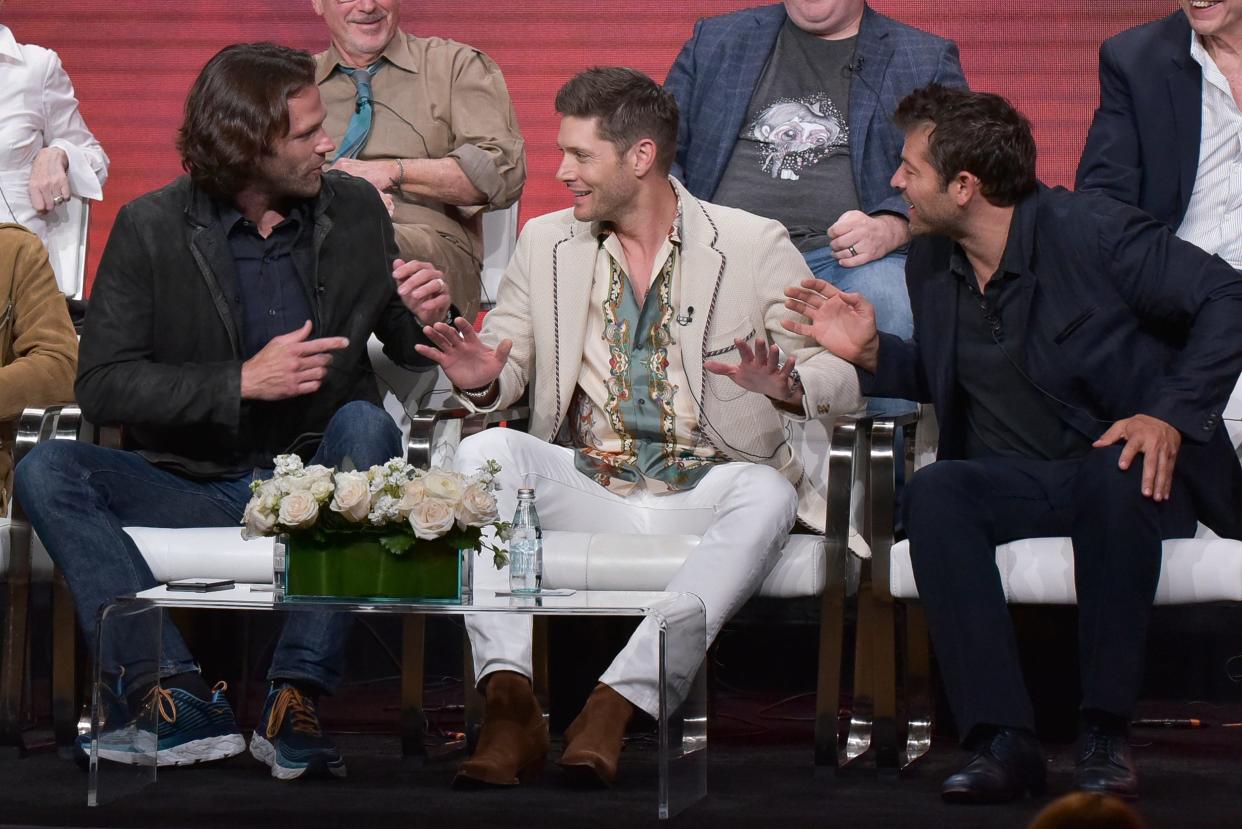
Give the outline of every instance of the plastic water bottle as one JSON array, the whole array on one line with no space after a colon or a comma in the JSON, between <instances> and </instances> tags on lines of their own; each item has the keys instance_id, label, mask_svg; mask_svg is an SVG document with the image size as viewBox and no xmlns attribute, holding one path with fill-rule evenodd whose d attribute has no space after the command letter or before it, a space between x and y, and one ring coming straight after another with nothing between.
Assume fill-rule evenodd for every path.
<instances>
[{"instance_id":1,"label":"plastic water bottle","mask_svg":"<svg viewBox=\"0 0 1242 829\"><path fill-rule=\"evenodd\" d=\"M509 545L509 574L510 592L517 594L529 594L538 593L541 586L543 562L542 534L535 506L535 494L533 488L519 488L517 508L513 521L512 534Z\"/></svg>"}]
</instances>

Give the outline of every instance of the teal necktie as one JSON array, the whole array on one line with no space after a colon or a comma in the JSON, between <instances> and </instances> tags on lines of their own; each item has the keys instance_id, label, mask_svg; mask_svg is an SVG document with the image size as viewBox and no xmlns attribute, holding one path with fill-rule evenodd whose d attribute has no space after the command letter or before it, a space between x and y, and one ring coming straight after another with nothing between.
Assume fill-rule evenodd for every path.
<instances>
[{"instance_id":1,"label":"teal necktie","mask_svg":"<svg viewBox=\"0 0 1242 829\"><path fill-rule=\"evenodd\" d=\"M354 69L339 65L340 70L353 79L356 86L356 97L355 112L349 122L341 143L337 158L356 158L366 144L372 127L373 117L372 92L372 78L385 61L381 59L363 69Z\"/></svg>"}]
</instances>

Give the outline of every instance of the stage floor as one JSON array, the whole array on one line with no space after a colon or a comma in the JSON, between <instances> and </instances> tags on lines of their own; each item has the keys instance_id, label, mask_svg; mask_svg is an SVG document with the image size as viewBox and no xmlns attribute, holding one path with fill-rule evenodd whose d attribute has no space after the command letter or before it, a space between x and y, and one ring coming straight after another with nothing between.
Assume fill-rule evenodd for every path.
<instances>
[{"instance_id":1,"label":"stage floor","mask_svg":"<svg viewBox=\"0 0 1242 829\"><path fill-rule=\"evenodd\" d=\"M348 779L278 783L248 754L214 765L161 772L158 782L140 796L95 809L85 807L86 774L51 752L0 761L0 826L137 827L217 827L362 826L608 827L654 824L655 753L640 737L627 746L621 778L611 791L585 792L568 789L552 764L537 784L505 791L459 792L450 790L455 761L418 762L400 759L397 739L379 734L337 734L349 768ZM755 741L736 731L714 741L710 750L708 798L671 822L675 826L752 827L1021 827L1054 796L1070 791L1074 746L1050 745L1050 796L992 807L950 807L939 802L938 784L965 759L951 741L938 741L913 773L898 777L855 769L841 773L811 765L809 745L803 738ZM1239 826L1242 729L1215 727L1192 730L1142 730L1133 735L1144 794L1137 806L1152 828ZM1216 722L1224 722L1230 711L1215 709Z\"/></svg>"}]
</instances>

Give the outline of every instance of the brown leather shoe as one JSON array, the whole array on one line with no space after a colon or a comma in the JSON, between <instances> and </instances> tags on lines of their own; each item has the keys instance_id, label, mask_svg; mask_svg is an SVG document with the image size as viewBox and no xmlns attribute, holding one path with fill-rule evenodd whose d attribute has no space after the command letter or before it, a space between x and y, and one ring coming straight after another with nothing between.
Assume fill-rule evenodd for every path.
<instances>
[{"instance_id":1,"label":"brown leather shoe","mask_svg":"<svg viewBox=\"0 0 1242 829\"><path fill-rule=\"evenodd\" d=\"M581 712L565 732L567 744L559 763L571 783L587 787L611 786L616 777L626 728L635 713L635 706L606 684L600 683L594 689Z\"/></svg>"},{"instance_id":2,"label":"brown leather shoe","mask_svg":"<svg viewBox=\"0 0 1242 829\"><path fill-rule=\"evenodd\" d=\"M549 747L548 729L528 678L514 672L498 671L488 676L484 691L484 720L477 746L472 756L460 766L453 782L454 788L504 787L534 780L542 769Z\"/></svg>"}]
</instances>

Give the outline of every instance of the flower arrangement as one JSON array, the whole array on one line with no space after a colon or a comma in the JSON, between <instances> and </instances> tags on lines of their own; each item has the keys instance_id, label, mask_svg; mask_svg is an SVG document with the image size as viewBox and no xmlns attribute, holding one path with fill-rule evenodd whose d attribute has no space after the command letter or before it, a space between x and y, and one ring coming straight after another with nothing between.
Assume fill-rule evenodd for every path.
<instances>
[{"instance_id":1,"label":"flower arrangement","mask_svg":"<svg viewBox=\"0 0 1242 829\"><path fill-rule=\"evenodd\" d=\"M406 554L418 540L444 539L462 549L488 549L498 569L507 562L506 551L494 541L508 539L511 525L498 519L494 480L501 467L493 459L472 476L442 469L419 470L399 457L365 471L340 471L320 465L304 466L299 456L290 454L275 457L275 472L270 479L251 482L252 497L244 511L242 536L247 539L284 533L320 535L340 533L372 535L392 555ZM481 530L489 527L495 530L493 540L485 539Z\"/></svg>"}]
</instances>

